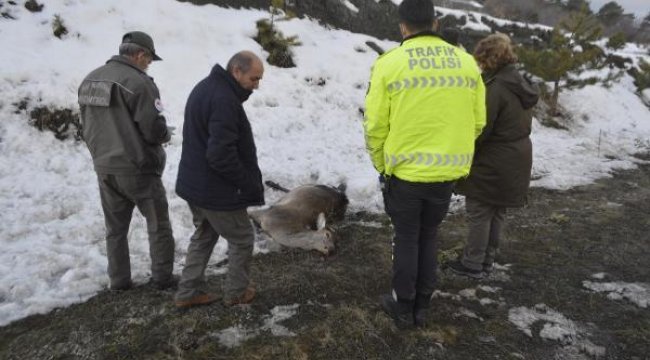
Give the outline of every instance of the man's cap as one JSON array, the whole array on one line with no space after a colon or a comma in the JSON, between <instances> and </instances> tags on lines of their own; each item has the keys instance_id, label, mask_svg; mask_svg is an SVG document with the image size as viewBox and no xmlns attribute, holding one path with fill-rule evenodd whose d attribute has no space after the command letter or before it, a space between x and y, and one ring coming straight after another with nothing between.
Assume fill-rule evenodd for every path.
<instances>
[{"instance_id":1,"label":"man's cap","mask_svg":"<svg viewBox=\"0 0 650 360\"><path fill-rule=\"evenodd\" d=\"M434 6L431 0L403 0L398 7L398 13L401 20L413 24L425 24L432 23L435 19L435 15Z\"/></svg>"},{"instance_id":2,"label":"man's cap","mask_svg":"<svg viewBox=\"0 0 650 360\"><path fill-rule=\"evenodd\" d=\"M139 31L132 31L124 35L122 39L122 43L130 43L138 45L150 51L152 55L154 61L159 60L163 60L155 52L153 40L149 35L143 32Z\"/></svg>"}]
</instances>

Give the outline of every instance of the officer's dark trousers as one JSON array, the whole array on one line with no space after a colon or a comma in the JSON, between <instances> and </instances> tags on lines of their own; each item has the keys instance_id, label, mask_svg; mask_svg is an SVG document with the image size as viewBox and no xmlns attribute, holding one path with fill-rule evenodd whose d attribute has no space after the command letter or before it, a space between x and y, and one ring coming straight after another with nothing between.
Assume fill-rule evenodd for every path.
<instances>
[{"instance_id":1,"label":"officer's dark trousers","mask_svg":"<svg viewBox=\"0 0 650 360\"><path fill-rule=\"evenodd\" d=\"M395 231L393 242L393 270L392 287L399 300L413 300L417 294L430 294L434 291L436 282L437 252L437 243L436 236L438 227L448 211L454 182L434 183L412 183L392 177L384 194L387 213L390 217Z\"/></svg>"}]
</instances>

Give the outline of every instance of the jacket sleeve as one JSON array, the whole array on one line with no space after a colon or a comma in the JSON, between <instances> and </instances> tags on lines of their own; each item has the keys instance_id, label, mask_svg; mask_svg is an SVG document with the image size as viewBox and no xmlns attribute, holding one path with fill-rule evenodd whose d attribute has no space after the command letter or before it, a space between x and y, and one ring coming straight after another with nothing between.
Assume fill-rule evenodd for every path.
<instances>
[{"instance_id":1,"label":"jacket sleeve","mask_svg":"<svg viewBox=\"0 0 650 360\"><path fill-rule=\"evenodd\" d=\"M134 94L134 103L132 109L132 115L143 137L146 142L154 145L163 144L169 141L171 135L168 131L165 117L161 114L162 108L160 104L159 91L153 82L150 84L140 83Z\"/></svg>"},{"instance_id":2,"label":"jacket sleeve","mask_svg":"<svg viewBox=\"0 0 650 360\"><path fill-rule=\"evenodd\" d=\"M383 174L385 170L384 157L383 151L385 142L389 132L390 98L385 85L384 80L376 61L371 72L371 79L365 101L364 126L365 140L366 147L371 159L373 165L378 172Z\"/></svg>"},{"instance_id":3,"label":"jacket sleeve","mask_svg":"<svg viewBox=\"0 0 650 360\"><path fill-rule=\"evenodd\" d=\"M486 125L486 88L481 76L479 74L477 81L476 99L475 110L475 139L479 138L484 129Z\"/></svg>"},{"instance_id":4,"label":"jacket sleeve","mask_svg":"<svg viewBox=\"0 0 650 360\"><path fill-rule=\"evenodd\" d=\"M501 100L499 95L500 91L495 87L499 87L498 83L494 83L491 90L487 92L486 106L487 108L486 123L485 127L480 135L476 141L476 148L479 149L484 141L490 137L492 133L493 129L501 108Z\"/></svg>"},{"instance_id":5,"label":"jacket sleeve","mask_svg":"<svg viewBox=\"0 0 650 360\"><path fill-rule=\"evenodd\" d=\"M238 151L238 141L240 136L238 122L240 118L239 113L242 110L240 105L226 100L216 100L216 106L208 121L208 138L206 154L206 158L210 167L217 172L225 179L240 188L247 178L243 164L241 163Z\"/></svg>"}]
</instances>

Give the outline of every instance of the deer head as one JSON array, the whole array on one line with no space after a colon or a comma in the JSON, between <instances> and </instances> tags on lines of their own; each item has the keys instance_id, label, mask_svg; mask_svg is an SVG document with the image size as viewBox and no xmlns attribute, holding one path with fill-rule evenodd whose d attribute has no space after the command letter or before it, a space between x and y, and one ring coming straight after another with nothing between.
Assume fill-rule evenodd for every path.
<instances>
[{"instance_id":1,"label":"deer head","mask_svg":"<svg viewBox=\"0 0 650 360\"><path fill-rule=\"evenodd\" d=\"M330 254L335 250L336 234L335 230L327 226L325 214L324 213L320 213L317 220L317 229L315 234L314 234L316 245L320 245L320 248L315 249L326 255Z\"/></svg>"},{"instance_id":2,"label":"deer head","mask_svg":"<svg viewBox=\"0 0 650 360\"><path fill-rule=\"evenodd\" d=\"M335 249L336 232L326 225L325 213L320 213L317 220L316 229L309 227L305 228L300 231L295 231L290 233L282 232L272 232L271 234L274 241L288 247L299 248L307 250L315 250L325 255L331 254Z\"/></svg>"}]
</instances>

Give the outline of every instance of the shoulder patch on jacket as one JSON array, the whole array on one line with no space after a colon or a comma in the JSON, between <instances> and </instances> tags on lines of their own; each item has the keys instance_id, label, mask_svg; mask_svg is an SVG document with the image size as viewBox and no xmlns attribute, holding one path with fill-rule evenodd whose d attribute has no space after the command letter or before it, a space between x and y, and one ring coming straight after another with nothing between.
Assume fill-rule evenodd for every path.
<instances>
[{"instance_id":1,"label":"shoulder patch on jacket","mask_svg":"<svg viewBox=\"0 0 650 360\"><path fill-rule=\"evenodd\" d=\"M111 99L111 91L113 83L101 81L84 81L80 87L78 101L80 105L96 106L105 107L109 107Z\"/></svg>"}]
</instances>

